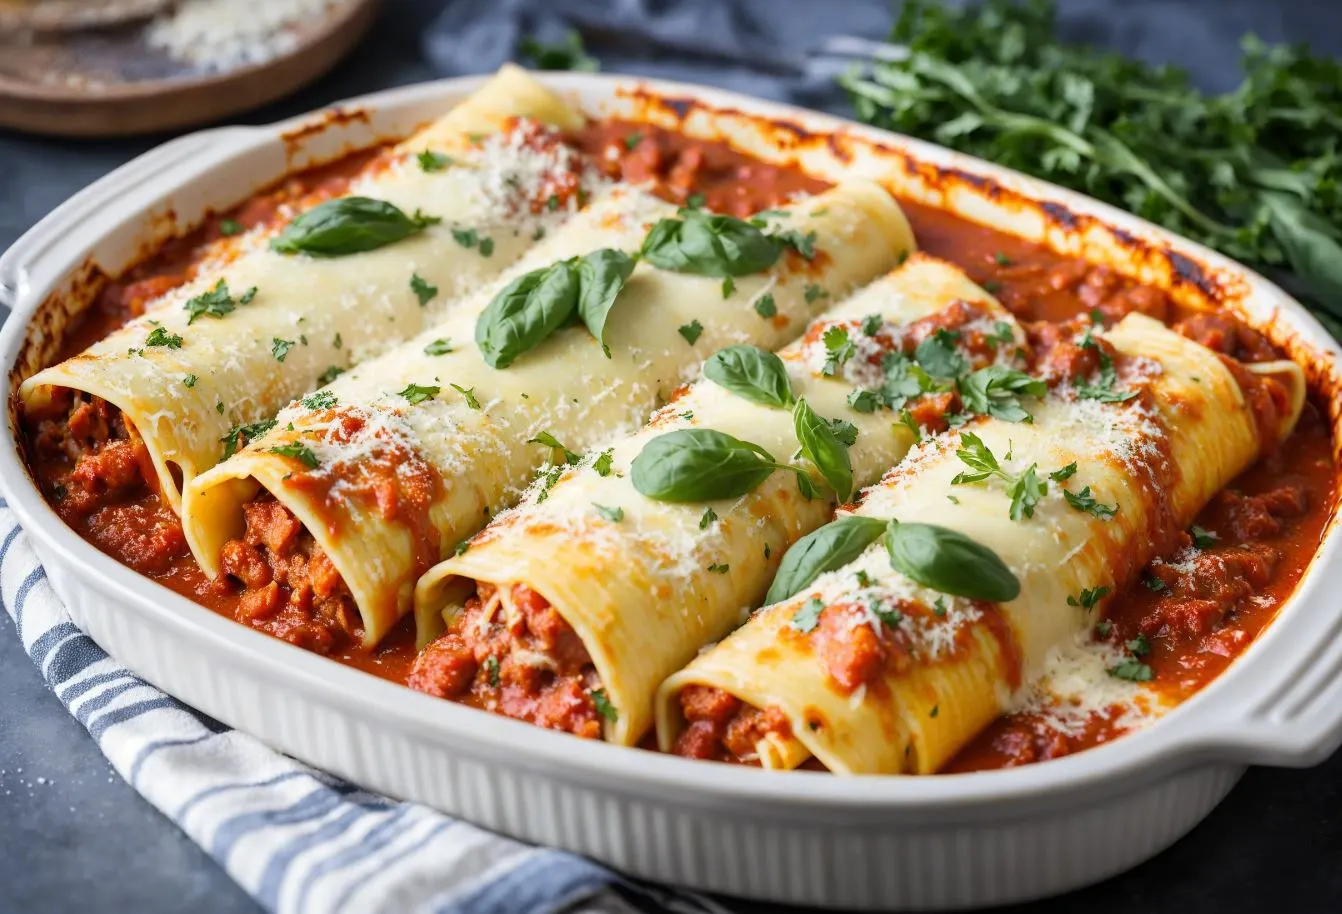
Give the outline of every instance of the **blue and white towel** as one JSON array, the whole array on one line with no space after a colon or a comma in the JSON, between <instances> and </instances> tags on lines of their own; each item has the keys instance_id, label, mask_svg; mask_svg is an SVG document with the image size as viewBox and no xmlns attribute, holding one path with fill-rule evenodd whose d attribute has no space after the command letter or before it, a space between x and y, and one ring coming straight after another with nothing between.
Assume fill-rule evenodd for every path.
<instances>
[{"instance_id":1,"label":"blue and white towel","mask_svg":"<svg viewBox=\"0 0 1342 914\"><path fill-rule=\"evenodd\" d=\"M25 649L63 704L87 729L118 773L156 808L178 825L267 911L312 914L343 912L459 912L463 914L544 914L566 910L626 914L636 909L699 912L722 910L705 899L633 885L611 871L575 855L529 846L449 817L424 806L375 795L298 762L186 706L125 670L72 623L14 516L0 500L0 595Z\"/></svg>"}]
</instances>

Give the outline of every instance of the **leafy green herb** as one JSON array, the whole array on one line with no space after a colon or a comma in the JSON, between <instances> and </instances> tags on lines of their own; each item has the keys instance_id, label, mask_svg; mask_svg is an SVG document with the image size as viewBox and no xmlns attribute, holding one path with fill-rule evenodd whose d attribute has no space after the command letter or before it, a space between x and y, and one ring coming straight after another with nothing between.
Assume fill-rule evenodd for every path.
<instances>
[{"instance_id":1,"label":"leafy green herb","mask_svg":"<svg viewBox=\"0 0 1342 914\"><path fill-rule=\"evenodd\" d=\"M1096 624L1094 629L1096 637L1103 639L1108 638L1112 630L1112 622L1109 620L1102 620Z\"/></svg>"},{"instance_id":2,"label":"leafy green herb","mask_svg":"<svg viewBox=\"0 0 1342 914\"><path fill-rule=\"evenodd\" d=\"M993 477L999 478L1005 482L1010 500L1009 516L1013 521L1033 517L1034 509L1048 491L1047 483L1038 477L1036 464L1032 464L1021 474L1013 474L1003 469L995 455L977 435L971 432L963 432L961 436L961 447L956 450L957 457L970 469L952 478L952 485L976 484Z\"/></svg>"},{"instance_id":3,"label":"leafy green herb","mask_svg":"<svg viewBox=\"0 0 1342 914\"><path fill-rule=\"evenodd\" d=\"M480 240L478 247L478 251L482 257L490 257L495 249L495 243L492 237L485 237Z\"/></svg>"},{"instance_id":4,"label":"leafy green herb","mask_svg":"<svg viewBox=\"0 0 1342 914\"><path fill-rule=\"evenodd\" d=\"M1057 470L1050 473L1049 478L1054 481L1061 482L1071 478L1078 470L1078 464L1075 462L1072 463Z\"/></svg>"},{"instance_id":5,"label":"leafy green herb","mask_svg":"<svg viewBox=\"0 0 1342 914\"><path fill-rule=\"evenodd\" d=\"M390 202L357 196L329 200L298 216L278 235L270 241L270 247L279 253L290 254L304 253L316 257L335 257L373 250L396 242L423 231L426 227L439 223L441 219L417 212L411 217Z\"/></svg>"},{"instance_id":6,"label":"leafy green herb","mask_svg":"<svg viewBox=\"0 0 1342 914\"><path fill-rule=\"evenodd\" d=\"M1193 541L1193 545L1200 550L1210 548L1216 544L1219 540L1219 536L1214 532L1195 524L1190 527L1189 531Z\"/></svg>"},{"instance_id":7,"label":"leafy green herb","mask_svg":"<svg viewBox=\"0 0 1342 914\"><path fill-rule=\"evenodd\" d=\"M467 388L454 383L448 385L461 395L470 409L479 411L482 407L474 392L475 387Z\"/></svg>"},{"instance_id":8,"label":"leafy green herb","mask_svg":"<svg viewBox=\"0 0 1342 914\"><path fill-rule=\"evenodd\" d=\"M568 30L565 34L563 41L556 43L544 43L532 37L524 37L519 43L518 49L538 70L561 70L595 72L600 68L599 62L586 52L581 35L575 30Z\"/></svg>"},{"instance_id":9,"label":"leafy green herb","mask_svg":"<svg viewBox=\"0 0 1342 914\"><path fill-rule=\"evenodd\" d=\"M809 586L820 574L840 568L858 557L886 531L887 523L874 518L851 515L836 519L799 539L784 555L765 599L766 604L781 602Z\"/></svg>"},{"instance_id":10,"label":"leafy green herb","mask_svg":"<svg viewBox=\"0 0 1342 914\"><path fill-rule=\"evenodd\" d=\"M600 453L593 463L593 469L600 477L606 477L610 475L612 471L613 457L613 450L609 449Z\"/></svg>"},{"instance_id":11,"label":"leafy green herb","mask_svg":"<svg viewBox=\"0 0 1342 914\"><path fill-rule=\"evenodd\" d=\"M428 355L434 356L447 354L454 351L449 338L440 338L432 341L424 347L424 353Z\"/></svg>"},{"instance_id":12,"label":"leafy green herb","mask_svg":"<svg viewBox=\"0 0 1342 914\"><path fill-rule=\"evenodd\" d=\"M701 530L707 529L710 525L719 519L715 511L710 507L705 509L701 517L698 525Z\"/></svg>"},{"instance_id":13,"label":"leafy green herb","mask_svg":"<svg viewBox=\"0 0 1342 914\"><path fill-rule=\"evenodd\" d=\"M816 253L815 244L818 237L816 231L809 231L804 234L794 228L774 232L772 236L798 253L803 259L810 261L814 259ZM817 216L820 211L816 211Z\"/></svg>"},{"instance_id":14,"label":"leafy green herb","mask_svg":"<svg viewBox=\"0 0 1342 914\"><path fill-rule=\"evenodd\" d=\"M706 204L706 198L704 194L696 192L691 194L686 198L685 205L686 209L700 209Z\"/></svg>"},{"instance_id":15,"label":"leafy green herb","mask_svg":"<svg viewBox=\"0 0 1342 914\"><path fill-rule=\"evenodd\" d=\"M491 688L499 686L500 681L500 665L498 659L492 655L486 658L484 662L484 668L486 672L488 684Z\"/></svg>"},{"instance_id":16,"label":"leafy green herb","mask_svg":"<svg viewBox=\"0 0 1342 914\"><path fill-rule=\"evenodd\" d=\"M663 219L656 223L645 238L640 251L641 257L657 268L683 273L722 278L743 276L765 271L775 264L782 252L782 243L748 222L726 215L712 214L702 210L681 209L678 218Z\"/></svg>"},{"instance_id":17,"label":"leafy green herb","mask_svg":"<svg viewBox=\"0 0 1342 914\"><path fill-rule=\"evenodd\" d=\"M1128 641L1125 645L1128 651L1136 657L1142 657L1148 654L1151 648L1149 640L1145 634L1140 633L1133 639Z\"/></svg>"},{"instance_id":18,"label":"leafy green herb","mask_svg":"<svg viewBox=\"0 0 1342 914\"><path fill-rule=\"evenodd\" d=\"M625 515L623 509L619 507L610 507L595 503L593 505L599 514L605 519L613 523L617 523L623 520Z\"/></svg>"},{"instance_id":19,"label":"leafy green herb","mask_svg":"<svg viewBox=\"0 0 1342 914\"><path fill-rule=\"evenodd\" d=\"M812 304L818 300L829 297L829 293L822 287L814 283L808 283L804 288L804 298L807 304Z\"/></svg>"},{"instance_id":20,"label":"leafy green herb","mask_svg":"<svg viewBox=\"0 0 1342 914\"><path fill-rule=\"evenodd\" d=\"M267 452L298 460L310 469L316 469L319 465L319 460L309 446L299 443L270 447Z\"/></svg>"},{"instance_id":21,"label":"leafy green herb","mask_svg":"<svg viewBox=\"0 0 1342 914\"><path fill-rule=\"evenodd\" d=\"M1011 422L1031 422L1031 414L1020 405L1020 397L1025 396L1041 398L1047 394L1047 383L1017 370L1000 365L991 365L976 371L960 380L958 388L966 411L989 416Z\"/></svg>"},{"instance_id":22,"label":"leafy green herb","mask_svg":"<svg viewBox=\"0 0 1342 914\"><path fill-rule=\"evenodd\" d=\"M721 286L723 299L729 299L734 293L736 288L734 279L729 276L723 279Z\"/></svg>"},{"instance_id":23,"label":"leafy green herb","mask_svg":"<svg viewBox=\"0 0 1342 914\"><path fill-rule=\"evenodd\" d=\"M498 293L481 314L476 325L476 341L487 364L494 368L505 369L518 357L533 349L564 325L576 314L603 346L605 323L611 308L634 268L634 260L623 252L611 249L600 249L582 257L571 258L522 275Z\"/></svg>"},{"instance_id":24,"label":"leafy green herb","mask_svg":"<svg viewBox=\"0 0 1342 914\"><path fill-rule=\"evenodd\" d=\"M937 142L1099 198L1242 260L1293 272L1315 302L1335 315L1342 311L1342 197L1334 191L1342 182L1342 158L1333 139L1342 128L1342 62L1309 55L1305 47L1269 46L1250 36L1242 42L1243 83L1226 93L1204 96L1177 68L1150 65L1057 39L1054 3L993 0L963 7L919 0L905 4L890 40L909 49L907 60L877 64L871 72L843 78L860 119Z\"/></svg>"},{"instance_id":25,"label":"leafy green herb","mask_svg":"<svg viewBox=\"0 0 1342 914\"><path fill-rule=\"evenodd\" d=\"M904 408L899 411L899 424L908 428L913 437L915 443L922 441L922 430L912 413L909 409Z\"/></svg>"},{"instance_id":26,"label":"leafy green herb","mask_svg":"<svg viewBox=\"0 0 1342 914\"><path fill-rule=\"evenodd\" d=\"M225 446L222 459L227 459L248 444L262 437L276 425L276 420L270 419L233 427L221 440Z\"/></svg>"},{"instance_id":27,"label":"leafy green herb","mask_svg":"<svg viewBox=\"0 0 1342 914\"><path fill-rule=\"evenodd\" d=\"M916 582L941 593L994 602L1010 602L1020 594L1020 582L995 552L960 532L936 525L917 523L901 523L891 520L886 531L886 545L892 567Z\"/></svg>"},{"instance_id":28,"label":"leafy green herb","mask_svg":"<svg viewBox=\"0 0 1342 914\"><path fill-rule=\"evenodd\" d=\"M326 409L334 407L337 402L337 396L333 392L326 390L319 390L308 395L302 398L300 402L306 408L311 410Z\"/></svg>"},{"instance_id":29,"label":"leafy green herb","mask_svg":"<svg viewBox=\"0 0 1342 914\"><path fill-rule=\"evenodd\" d=\"M812 597L794 612L793 616L789 623L789 627L804 634L809 633L815 629L818 623L820 614L826 606L819 598Z\"/></svg>"},{"instance_id":30,"label":"leafy green herb","mask_svg":"<svg viewBox=\"0 0 1342 914\"><path fill-rule=\"evenodd\" d=\"M397 393L409 403L413 405L434 399L442 389L438 386L422 386L412 382Z\"/></svg>"},{"instance_id":31,"label":"leafy green herb","mask_svg":"<svg viewBox=\"0 0 1342 914\"><path fill-rule=\"evenodd\" d=\"M765 293L756 300L753 307L756 312L760 317L768 319L774 317L777 313L777 308L774 296L770 293Z\"/></svg>"},{"instance_id":32,"label":"leafy green herb","mask_svg":"<svg viewBox=\"0 0 1342 914\"><path fill-rule=\"evenodd\" d=\"M271 355L277 361L283 363L292 347L296 345L296 341L286 340L276 337L272 338Z\"/></svg>"},{"instance_id":33,"label":"leafy green herb","mask_svg":"<svg viewBox=\"0 0 1342 914\"><path fill-rule=\"evenodd\" d=\"M581 455L570 450L565 446L551 433L547 431L543 431L527 441L528 444L538 444L562 452L566 463L570 465L577 465L581 460Z\"/></svg>"},{"instance_id":34,"label":"leafy green herb","mask_svg":"<svg viewBox=\"0 0 1342 914\"><path fill-rule=\"evenodd\" d=\"M921 342L915 350L914 359L932 377L957 378L966 373L969 368L968 360L958 350L957 343L961 334L939 328Z\"/></svg>"},{"instance_id":35,"label":"leafy green herb","mask_svg":"<svg viewBox=\"0 0 1342 914\"><path fill-rule=\"evenodd\" d=\"M637 131L633 131L624 137L623 143L627 151L632 151L637 148L643 138L643 134Z\"/></svg>"},{"instance_id":36,"label":"leafy green herb","mask_svg":"<svg viewBox=\"0 0 1342 914\"><path fill-rule=\"evenodd\" d=\"M841 324L835 324L827 328L822 336L822 341L826 351L826 359L821 373L827 376L834 376L838 374L845 363L855 355L856 351L855 345L850 341L848 328Z\"/></svg>"},{"instance_id":37,"label":"leafy green herb","mask_svg":"<svg viewBox=\"0 0 1342 914\"><path fill-rule=\"evenodd\" d=\"M424 306L438 294L438 287L425 282L417 273L413 273L410 282L410 287L416 296L420 305Z\"/></svg>"},{"instance_id":38,"label":"leafy green herb","mask_svg":"<svg viewBox=\"0 0 1342 914\"><path fill-rule=\"evenodd\" d=\"M227 237L235 236L242 233L245 229L241 223L231 218L224 218L219 223L219 230L221 235Z\"/></svg>"},{"instance_id":39,"label":"leafy green herb","mask_svg":"<svg viewBox=\"0 0 1342 914\"><path fill-rule=\"evenodd\" d=\"M590 693L595 709L606 720L611 723L617 722L619 716L618 711L615 707L609 700L604 689L592 689Z\"/></svg>"},{"instance_id":40,"label":"leafy green herb","mask_svg":"<svg viewBox=\"0 0 1342 914\"><path fill-rule=\"evenodd\" d=\"M197 376L194 374L187 374L183 379L184 386L188 388L194 388L198 380Z\"/></svg>"},{"instance_id":41,"label":"leafy green herb","mask_svg":"<svg viewBox=\"0 0 1342 914\"><path fill-rule=\"evenodd\" d=\"M1040 500L1047 495L1048 490L1047 483L1039 478L1036 471L1038 465L1032 464L1011 484L1008 490L1011 499L1009 518L1014 521L1033 517L1034 510Z\"/></svg>"},{"instance_id":42,"label":"leafy green herb","mask_svg":"<svg viewBox=\"0 0 1342 914\"><path fill-rule=\"evenodd\" d=\"M238 305L247 305L255 296L257 289L254 285L238 300L234 300L228 288L225 280L221 278L210 290L187 300L183 307L188 313L188 326L201 316L221 318L235 310Z\"/></svg>"},{"instance_id":43,"label":"leafy green herb","mask_svg":"<svg viewBox=\"0 0 1342 914\"><path fill-rule=\"evenodd\" d=\"M1084 588L1078 596L1068 595L1067 604L1074 607L1082 608L1089 611L1102 599L1111 592L1111 588L1107 586L1098 586L1090 588Z\"/></svg>"},{"instance_id":44,"label":"leafy green herb","mask_svg":"<svg viewBox=\"0 0 1342 914\"><path fill-rule=\"evenodd\" d=\"M426 149L417 154L417 161L421 170L427 173L441 172L455 163L455 159L445 154Z\"/></svg>"},{"instance_id":45,"label":"leafy green herb","mask_svg":"<svg viewBox=\"0 0 1342 914\"><path fill-rule=\"evenodd\" d=\"M454 555L460 556L465 554L469 550L470 546L469 540L461 540L454 548Z\"/></svg>"},{"instance_id":46,"label":"leafy green herb","mask_svg":"<svg viewBox=\"0 0 1342 914\"><path fill-rule=\"evenodd\" d=\"M1063 494L1068 504L1075 509L1092 515L1097 518L1106 520L1112 518L1118 510L1117 504L1109 505L1099 503L1092 494L1090 487L1086 486L1078 494L1064 489Z\"/></svg>"},{"instance_id":47,"label":"leafy green herb","mask_svg":"<svg viewBox=\"0 0 1342 914\"><path fill-rule=\"evenodd\" d=\"M317 380L319 385L324 386L332 382L339 376L345 372L345 369L338 366L330 366L318 376Z\"/></svg>"},{"instance_id":48,"label":"leafy green herb","mask_svg":"<svg viewBox=\"0 0 1342 914\"><path fill-rule=\"evenodd\" d=\"M1150 666L1136 659L1130 659L1122 662L1107 671L1117 679L1137 682L1145 682L1154 679L1154 672Z\"/></svg>"},{"instance_id":49,"label":"leafy green herb","mask_svg":"<svg viewBox=\"0 0 1342 914\"><path fill-rule=\"evenodd\" d=\"M853 491L853 474L851 460L847 447L829 422L816 413L803 398L797 401L793 411L794 430L800 445L802 455L818 469L825 480L834 490L841 502L847 501Z\"/></svg>"},{"instance_id":50,"label":"leafy green herb","mask_svg":"<svg viewBox=\"0 0 1342 914\"><path fill-rule=\"evenodd\" d=\"M1166 592L1169 588L1163 579L1155 576L1148 576L1143 579L1143 583L1147 588L1153 592L1158 593Z\"/></svg>"},{"instance_id":51,"label":"leafy green herb","mask_svg":"<svg viewBox=\"0 0 1342 914\"><path fill-rule=\"evenodd\" d=\"M859 413L873 413L881 405L879 397L876 391L858 388L848 393L847 400L849 406Z\"/></svg>"},{"instance_id":52,"label":"leafy green herb","mask_svg":"<svg viewBox=\"0 0 1342 914\"><path fill-rule=\"evenodd\" d=\"M683 325L678 328L678 332L689 344L693 345L700 337L704 329L701 323L696 319L687 324Z\"/></svg>"},{"instance_id":53,"label":"leafy green herb","mask_svg":"<svg viewBox=\"0 0 1342 914\"><path fill-rule=\"evenodd\" d=\"M730 568L729 564L721 563L711 563L707 568L708 572L715 573L724 574L728 572Z\"/></svg>"},{"instance_id":54,"label":"leafy green herb","mask_svg":"<svg viewBox=\"0 0 1342 914\"><path fill-rule=\"evenodd\" d=\"M798 467L776 462L764 448L712 429L695 428L671 431L651 440L631 464L631 480L635 489L647 497L666 502L699 502L739 497L753 490L778 468L804 475Z\"/></svg>"},{"instance_id":55,"label":"leafy green herb","mask_svg":"<svg viewBox=\"0 0 1342 914\"><path fill-rule=\"evenodd\" d=\"M153 347L162 347L170 349L181 349L183 344L183 336L168 333L164 327L157 326L146 336L145 345Z\"/></svg>"},{"instance_id":56,"label":"leafy green herb","mask_svg":"<svg viewBox=\"0 0 1342 914\"><path fill-rule=\"evenodd\" d=\"M773 353L754 346L736 345L719 350L704 363L703 376L732 393L754 403L770 407L787 408L793 404L794 397L789 376L781 359Z\"/></svg>"}]
</instances>

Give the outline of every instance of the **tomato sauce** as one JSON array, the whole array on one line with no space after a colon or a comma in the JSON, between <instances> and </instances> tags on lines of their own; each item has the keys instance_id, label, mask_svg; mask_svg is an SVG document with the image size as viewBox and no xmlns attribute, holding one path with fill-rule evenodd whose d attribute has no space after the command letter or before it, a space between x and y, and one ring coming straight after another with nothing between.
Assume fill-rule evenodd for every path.
<instances>
[{"instance_id":1,"label":"tomato sauce","mask_svg":"<svg viewBox=\"0 0 1342 914\"><path fill-rule=\"evenodd\" d=\"M1204 511L1197 523L1218 538L1204 553L1256 581L1250 594L1214 586L1208 571L1152 563L1108 608L1111 636L1117 643L1143 635L1149 639L1153 686L1179 701L1213 680L1267 626L1309 565L1336 500L1330 430L1321 408L1312 401L1288 442L1243 475ZM1043 248L915 203L902 201L922 250L957 264L1004 303L1025 324L1064 321L1097 311L1109 321L1136 310L1171 324L1191 316L1159 290L1135 284L1110 269L1059 256ZM817 193L830 185L792 169L759 162L721 143L696 141L676 133L620 120L589 124L570 140L612 178L653 182L658 193L670 201L740 216L783 205L795 195ZM186 281L223 236L273 221L284 204L308 206L338 194L383 151L374 149L287 178L226 213L210 216L200 228L163 246L155 256L106 286L88 312L69 330L59 360L73 356L142 311L147 301ZM54 484L71 470L68 459L41 455L30 445L31 465L52 503L70 525L95 546L194 601L231 618L238 612L238 589L207 580L180 542L180 525L147 484L131 488L114 502L88 515L63 509ZM1039 720L1018 714L1000 719L952 761L947 770L964 771L1007 766L1084 749L1115 736L1099 721L1080 737L1044 734ZM371 653L347 642L336 645L329 655L333 660L392 681L405 683L415 661L413 619L406 619ZM1208 337L1203 341L1245 362L1279 357L1264 338L1241 327L1224 346ZM1045 323L1035 324L1034 339L1047 332ZM1169 578L1161 591L1148 583Z\"/></svg>"}]
</instances>

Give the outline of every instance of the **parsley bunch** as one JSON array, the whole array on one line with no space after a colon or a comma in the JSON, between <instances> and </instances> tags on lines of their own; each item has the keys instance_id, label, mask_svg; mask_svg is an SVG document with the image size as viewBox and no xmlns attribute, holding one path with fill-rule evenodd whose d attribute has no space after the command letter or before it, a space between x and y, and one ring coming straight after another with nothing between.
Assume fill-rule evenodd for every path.
<instances>
[{"instance_id":1,"label":"parsley bunch","mask_svg":"<svg viewBox=\"0 0 1342 914\"><path fill-rule=\"evenodd\" d=\"M921 137L1072 188L1115 205L1274 274L1321 309L1329 330L1342 337L1342 267L1342 62L1310 57L1303 47L1266 45L1251 35L1242 42L1244 79L1239 87L1222 95L1204 96L1177 68L1152 66L1056 39L1054 0L986 0L975 8L949 8L934 0L908 0L891 37L912 50L906 62L876 64L869 73L842 77L860 118L885 128Z\"/></svg>"}]
</instances>

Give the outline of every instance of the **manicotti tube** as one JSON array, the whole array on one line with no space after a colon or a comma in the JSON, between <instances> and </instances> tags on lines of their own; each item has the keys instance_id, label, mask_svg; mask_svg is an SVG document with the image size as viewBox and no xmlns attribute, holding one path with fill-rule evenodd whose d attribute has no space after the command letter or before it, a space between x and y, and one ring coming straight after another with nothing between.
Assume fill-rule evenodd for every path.
<instances>
[{"instance_id":1,"label":"manicotti tube","mask_svg":"<svg viewBox=\"0 0 1342 914\"><path fill-rule=\"evenodd\" d=\"M475 676L459 697L506 714L592 736L599 721L606 740L634 745L651 725L654 692L662 680L742 621L744 610L760 603L783 553L795 540L829 520L834 502L831 491L805 498L793 473L779 470L741 497L675 503L653 499L639 492L630 466L651 443L680 429L713 430L762 447L777 461L789 462L798 448L794 405L784 393L759 403L715 381L714 363L727 355L759 365L763 354L730 350L711 359L704 377L660 411L644 429L567 471L553 486L539 487L515 510L499 517L472 540L467 550L424 575L417 592L417 618L422 642L448 624L448 633L423 652L411 686L448 697L448 682L463 683L446 665L470 655ZM939 330L954 333L970 367L1014 363L1024 335L994 298L949 264L916 252L901 266L825 312L800 339L777 353L777 372L785 372L793 401L804 401L818 416L851 422L857 434L847 451L855 486L868 485L901 459L919 434L917 417L944 426L945 399L911 397L904 418L888 405L860 404L859 391L880 386L884 355L909 352ZM570 627L584 650L552 648L519 603L534 607L538 597ZM551 713L561 693L577 701L600 689L601 719L570 714L566 728ZM462 590L487 596L462 613ZM537 685L531 672L540 664L553 674ZM854 348L840 369L829 356ZM503 646L481 662L486 645Z\"/></svg>"},{"instance_id":2,"label":"manicotti tube","mask_svg":"<svg viewBox=\"0 0 1342 914\"><path fill-rule=\"evenodd\" d=\"M1239 382L1258 383L1253 372L1238 372L1226 360L1147 317L1133 313L1099 338L1112 348L1118 395L1136 394L1120 403L1082 397L1086 388L1062 385L1034 409L1030 423L983 417L919 445L845 516L874 519L875 542L848 564L820 575L789 598L756 612L744 626L669 678L657 692L657 731L661 748L694 756L792 769L813 756L832 772L847 774L934 773L969 740L1007 708L1022 686L1048 677L1102 615L1105 596L1123 587L1189 524L1208 501L1294 425L1302 374L1278 363L1259 370L1282 373L1274 421L1257 423ZM1128 714L1134 726L1160 710L1158 698L1107 672L1123 658L1119 649L1101 644L1085 669L1099 674L1064 712ZM991 569L981 560L941 567L907 558L931 540L947 544L959 534L995 554L1019 583L1019 595L1005 603L948 594L981 588ZM979 458L991 453L1004 471L981 479L964 457ZM1030 467L1035 475L1022 486L1040 497L1021 500L1021 479ZM935 560L945 563L953 549L945 544ZM880 522L898 520L897 534Z\"/></svg>"},{"instance_id":3,"label":"manicotti tube","mask_svg":"<svg viewBox=\"0 0 1342 914\"><path fill-rule=\"evenodd\" d=\"M676 216L676 208L637 188L617 185L597 194L589 206L539 243L510 274L458 307L444 322L280 413L275 429L192 483L184 525L193 551L208 573L231 572L225 546L244 535L246 506L259 497L273 498L294 515L334 565L358 608L364 645L374 645L411 607L414 586L420 575L517 497L539 467L566 448L576 452L639 424L694 372L708 354L729 343L746 341L773 348L797 336L820 307L819 294L838 295L885 272L914 243L906 219L895 201L878 185L856 181L799 202L776 225L815 239L812 260L789 250L769 269L732 280L659 269L645 259L636 265L605 320L604 345L584 326L564 325L506 367L493 369L474 340L482 314L525 276L601 249L638 250L656 221ZM753 306L767 294L777 312L766 318Z\"/></svg>"},{"instance_id":4,"label":"manicotti tube","mask_svg":"<svg viewBox=\"0 0 1342 914\"><path fill-rule=\"evenodd\" d=\"M42 408L60 387L103 399L122 411L133 435L143 440L152 464L151 482L179 514L184 487L222 458L230 429L270 417L292 398L321 385L321 379L389 349L437 321L460 296L496 276L531 246L542 226L558 224L575 208L582 165L580 156L562 143L561 130L580 127L581 115L523 71L509 65L450 112L373 162L352 182L347 199L327 202L344 206L362 197L378 201L371 217L400 238L372 249L337 256L338 247L321 256L273 250L270 243L284 227L262 227L223 242L192 281L148 304L146 313L75 357L35 374L19 390L28 409ZM562 188L566 204L552 211L544 204Z\"/></svg>"}]
</instances>

